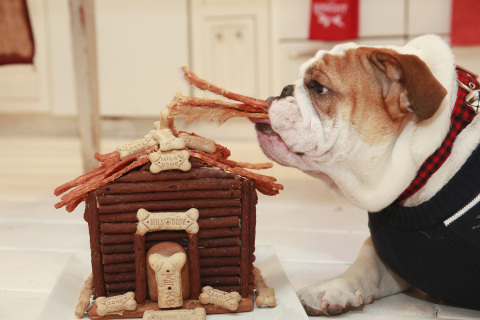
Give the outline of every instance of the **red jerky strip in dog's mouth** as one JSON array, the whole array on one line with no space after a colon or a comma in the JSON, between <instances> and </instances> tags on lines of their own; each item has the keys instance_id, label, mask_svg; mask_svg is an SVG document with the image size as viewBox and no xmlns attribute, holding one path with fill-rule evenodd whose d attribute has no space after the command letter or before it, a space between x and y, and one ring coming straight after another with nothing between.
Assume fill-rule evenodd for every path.
<instances>
[{"instance_id":1,"label":"red jerky strip in dog's mouth","mask_svg":"<svg viewBox=\"0 0 480 320\"><path fill-rule=\"evenodd\" d=\"M246 117L256 119L268 119L268 106L267 101L246 96L235 93L217 86L199 77L194 73L188 70L186 66L182 67L186 81L202 90L206 90L237 102L232 102L221 100L208 99L195 97L186 97L181 95L181 93L177 93L172 102L167 106L171 117L182 115L187 115L186 123L190 123L195 120L203 119L218 120L221 124L232 117Z\"/></svg>"}]
</instances>

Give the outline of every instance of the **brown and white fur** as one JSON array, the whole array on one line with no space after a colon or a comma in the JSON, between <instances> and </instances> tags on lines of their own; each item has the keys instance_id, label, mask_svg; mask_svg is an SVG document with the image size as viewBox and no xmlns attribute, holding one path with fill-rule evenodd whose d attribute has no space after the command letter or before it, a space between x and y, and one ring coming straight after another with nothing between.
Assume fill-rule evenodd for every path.
<instances>
[{"instance_id":1,"label":"brown and white fur","mask_svg":"<svg viewBox=\"0 0 480 320\"><path fill-rule=\"evenodd\" d=\"M328 51L320 51L300 68L300 78L291 86L285 88L281 96L270 99L269 121L256 121L258 139L265 155L283 165L297 168L326 182L333 190L349 199L353 204L370 212L376 212L392 203L409 185L423 161L440 146L449 129L451 113L458 89L456 78L454 55L448 45L436 35L426 35L413 40L404 46L365 47L350 43L339 45ZM298 295L308 314L335 314L349 307L359 306L380 298L407 290L410 286L397 276L380 260L369 237L365 242L352 266L344 273L335 278L320 282L299 291ZM457 171L480 141L480 125L477 118L457 137L450 157L421 190L405 202L404 206L415 206L431 198Z\"/></svg>"}]
</instances>

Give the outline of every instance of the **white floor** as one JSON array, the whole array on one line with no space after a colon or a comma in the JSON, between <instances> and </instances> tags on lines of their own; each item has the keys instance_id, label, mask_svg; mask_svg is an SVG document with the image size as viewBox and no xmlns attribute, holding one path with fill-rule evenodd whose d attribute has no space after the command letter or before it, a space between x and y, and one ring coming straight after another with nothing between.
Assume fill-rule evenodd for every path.
<instances>
[{"instance_id":1,"label":"white floor","mask_svg":"<svg viewBox=\"0 0 480 320\"><path fill-rule=\"evenodd\" d=\"M82 215L82 206L72 213L52 208L56 200L52 194L55 187L81 174L81 164L78 140L73 138L0 137L0 319L36 319L39 314L67 260L72 253L89 250L88 231ZM334 197L318 182L292 169L277 167L266 173L277 177L285 186L285 190L275 197L260 196L258 205L257 244L267 244L273 246L293 286L297 290L314 281L335 276L345 270L355 257L361 243L368 235L366 214L348 204L342 199ZM480 312L443 305L416 291L379 300L363 308L351 311L337 317L356 319L480 319ZM240 161L267 161L254 142L229 141L224 143L232 150L232 159ZM129 142L124 140L105 140L102 146L104 152L113 150L118 143Z\"/></svg>"}]
</instances>

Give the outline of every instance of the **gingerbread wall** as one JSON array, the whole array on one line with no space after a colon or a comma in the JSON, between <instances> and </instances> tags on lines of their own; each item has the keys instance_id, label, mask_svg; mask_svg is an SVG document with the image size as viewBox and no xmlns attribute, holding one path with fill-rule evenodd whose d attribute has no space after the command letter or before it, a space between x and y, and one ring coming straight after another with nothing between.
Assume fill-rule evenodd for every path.
<instances>
[{"instance_id":1,"label":"gingerbread wall","mask_svg":"<svg viewBox=\"0 0 480 320\"><path fill-rule=\"evenodd\" d=\"M197 298L200 288L207 285L227 291L238 291L244 298L254 290L251 275L254 260L255 224L255 208L257 201L254 181L244 179L216 168L196 167L187 172L169 171L153 174L146 170L139 170L131 172L113 182L90 193L86 202L85 219L88 221L92 256L92 271L94 276L95 296L109 296L134 291L140 300L144 294L143 283L143 271L136 267L149 248L160 241L170 241L178 243L184 247L187 252L191 278L191 298ZM198 222L200 229L197 235L189 235L184 231L157 231L145 234L141 240L135 234L137 227L136 212L141 208L154 212L163 211L168 212L185 211L191 208L198 208L200 215Z\"/></svg>"}]
</instances>

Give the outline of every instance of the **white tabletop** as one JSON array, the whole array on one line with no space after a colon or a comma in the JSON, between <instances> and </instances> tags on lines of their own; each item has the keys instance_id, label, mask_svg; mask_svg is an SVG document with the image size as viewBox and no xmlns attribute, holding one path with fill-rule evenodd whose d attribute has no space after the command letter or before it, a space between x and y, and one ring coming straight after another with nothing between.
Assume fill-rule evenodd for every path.
<instances>
[{"instance_id":1,"label":"white tabletop","mask_svg":"<svg viewBox=\"0 0 480 320\"><path fill-rule=\"evenodd\" d=\"M37 319L40 314L68 260L72 255L89 250L88 230L83 218L82 204L74 213L54 209L53 205L57 200L52 194L54 187L79 175L81 168L78 140L71 138L54 139L37 137L7 138L1 137L0 145L0 319ZM344 271L352 263L361 244L368 235L366 213L350 205L344 200L330 195L321 183L294 170L278 167L268 174L276 176L285 186L285 191L274 197L260 195L257 210L257 245L267 245L272 246L295 291L313 282L335 276ZM368 306L342 314L339 318L368 319L480 319L480 312L441 304L418 292L414 291L378 300ZM251 143L229 142L233 158L240 161L266 161ZM104 150L111 151L118 141L104 141ZM51 319L57 319L53 313Z\"/></svg>"}]
</instances>

